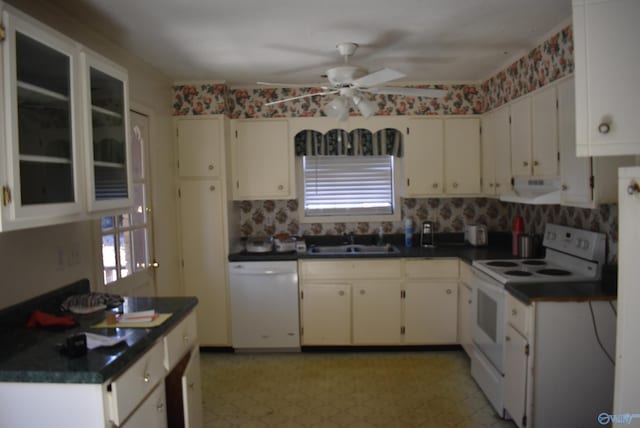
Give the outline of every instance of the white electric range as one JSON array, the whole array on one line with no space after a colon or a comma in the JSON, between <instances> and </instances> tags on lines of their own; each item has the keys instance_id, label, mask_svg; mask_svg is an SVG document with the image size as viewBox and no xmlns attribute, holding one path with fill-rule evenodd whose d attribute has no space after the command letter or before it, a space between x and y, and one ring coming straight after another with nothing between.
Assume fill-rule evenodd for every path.
<instances>
[{"instance_id":1,"label":"white electric range","mask_svg":"<svg viewBox=\"0 0 640 428\"><path fill-rule=\"evenodd\" d=\"M477 260L472 263L473 271L472 285L473 293L472 320L472 336L474 349L471 366L472 375L500 416L503 416L504 341L506 324L505 318L506 284L523 283L582 282L600 280L605 259L606 238L605 234L547 223L543 241L545 256L540 259L521 259Z\"/></svg>"}]
</instances>

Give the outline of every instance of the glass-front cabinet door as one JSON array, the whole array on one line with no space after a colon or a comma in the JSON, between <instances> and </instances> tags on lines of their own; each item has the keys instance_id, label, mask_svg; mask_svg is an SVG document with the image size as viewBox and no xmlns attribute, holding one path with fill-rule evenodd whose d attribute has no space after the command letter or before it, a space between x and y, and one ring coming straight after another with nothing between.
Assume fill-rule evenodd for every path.
<instances>
[{"instance_id":1,"label":"glass-front cabinet door","mask_svg":"<svg viewBox=\"0 0 640 428\"><path fill-rule=\"evenodd\" d=\"M56 223L54 219L81 213L83 208L79 184L78 139L76 133L78 125L78 111L75 81L76 77L78 49L74 42L52 31L48 31L25 18L5 11L2 18L6 27L6 38L3 49L5 91L4 116L6 131L6 170L2 182L3 229L10 229L12 223L29 222L34 225Z\"/></svg>"},{"instance_id":2,"label":"glass-front cabinet door","mask_svg":"<svg viewBox=\"0 0 640 428\"><path fill-rule=\"evenodd\" d=\"M131 207L132 203L132 191L130 181L130 159L128 103L128 79L126 70L91 52L82 52L81 57L84 79L84 90L86 105L86 138L88 193L88 211Z\"/></svg>"}]
</instances>

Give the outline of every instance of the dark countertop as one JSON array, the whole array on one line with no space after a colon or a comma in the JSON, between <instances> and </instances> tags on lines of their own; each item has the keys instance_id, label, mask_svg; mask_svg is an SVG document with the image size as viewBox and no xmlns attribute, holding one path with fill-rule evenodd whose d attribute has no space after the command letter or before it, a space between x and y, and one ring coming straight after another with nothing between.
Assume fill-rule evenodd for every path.
<instances>
[{"instance_id":1,"label":"dark countertop","mask_svg":"<svg viewBox=\"0 0 640 428\"><path fill-rule=\"evenodd\" d=\"M49 313L59 314L56 309L66 296L89 291L89 282L84 280L46 295L0 311L0 339L3 345L0 349L0 382L76 383L95 384L102 384L120 374L147 351L163 336L182 320L197 304L196 297L163 297L159 298L129 297L125 298L124 310L130 312L154 309L159 313L172 313L171 317L158 327L146 329L140 328L89 328L103 318L102 312L96 316L75 316L78 325L67 329L53 328L27 328L24 324L35 307ZM68 357L59 352L59 347L69 335L84 331L109 336L128 336L126 341L110 347L103 347L88 351L86 355L75 358Z\"/></svg>"},{"instance_id":2,"label":"dark countertop","mask_svg":"<svg viewBox=\"0 0 640 428\"><path fill-rule=\"evenodd\" d=\"M514 258L511 251L511 233L489 233L489 246L475 247L465 243L462 234L456 233L436 234L436 245L433 249L416 246L409 248L404 247L402 234L385 236L385 240L398 248L399 252L379 254L354 253L346 254L298 253L294 252L253 254L244 252L229 255L229 261L269 261L290 260L388 258L458 258L470 264L475 260L502 259ZM614 266L604 270L602 281L583 283L529 283L509 284L504 287L515 297L526 304L536 301L569 301L612 300L617 298L617 278ZM344 236L313 236L305 238L308 248L312 245L339 245L344 243ZM375 235L356 235L356 244L374 244ZM420 242L414 236L413 243Z\"/></svg>"},{"instance_id":3,"label":"dark countertop","mask_svg":"<svg viewBox=\"0 0 640 428\"><path fill-rule=\"evenodd\" d=\"M553 301L558 302L571 302L606 300L615 300L617 297L617 274L614 267L607 267L603 273L601 281L586 282L580 283L565 283L561 282L509 284L505 286L506 290L517 299L526 304L537 302Z\"/></svg>"}]
</instances>

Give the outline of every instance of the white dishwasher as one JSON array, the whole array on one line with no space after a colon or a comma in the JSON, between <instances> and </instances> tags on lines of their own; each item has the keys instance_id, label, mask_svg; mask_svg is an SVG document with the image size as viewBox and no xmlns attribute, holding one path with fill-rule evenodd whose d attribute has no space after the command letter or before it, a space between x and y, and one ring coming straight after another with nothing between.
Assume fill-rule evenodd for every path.
<instances>
[{"instance_id":1,"label":"white dishwasher","mask_svg":"<svg viewBox=\"0 0 640 428\"><path fill-rule=\"evenodd\" d=\"M300 350L297 261L250 261L248 262L229 262L231 312L232 332L232 347L237 350L273 349L286 350Z\"/></svg>"}]
</instances>

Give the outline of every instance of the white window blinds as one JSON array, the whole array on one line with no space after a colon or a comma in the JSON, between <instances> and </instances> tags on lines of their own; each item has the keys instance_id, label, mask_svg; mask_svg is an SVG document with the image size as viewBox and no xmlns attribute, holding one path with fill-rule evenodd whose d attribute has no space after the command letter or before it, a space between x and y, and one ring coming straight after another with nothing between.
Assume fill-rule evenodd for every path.
<instances>
[{"instance_id":1,"label":"white window blinds","mask_svg":"<svg viewBox=\"0 0 640 428\"><path fill-rule=\"evenodd\" d=\"M393 214L394 210L393 177L393 157L386 155L381 156L303 156L304 193L304 208L306 216L353 215L384 215Z\"/></svg>"}]
</instances>

